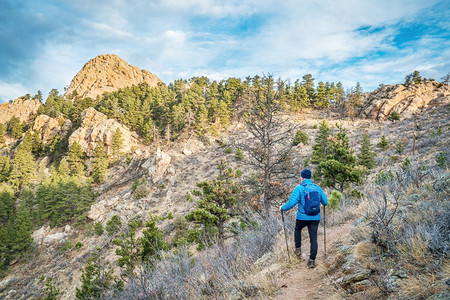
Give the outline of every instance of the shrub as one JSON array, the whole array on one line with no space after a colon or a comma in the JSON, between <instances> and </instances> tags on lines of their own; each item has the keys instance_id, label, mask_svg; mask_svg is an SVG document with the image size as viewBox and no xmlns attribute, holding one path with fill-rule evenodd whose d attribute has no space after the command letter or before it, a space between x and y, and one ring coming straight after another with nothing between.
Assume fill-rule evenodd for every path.
<instances>
[{"instance_id":1,"label":"shrub","mask_svg":"<svg viewBox=\"0 0 450 300\"><path fill-rule=\"evenodd\" d=\"M135 199L139 199L144 198L148 196L150 192L145 183L142 183L138 185L133 195Z\"/></svg>"},{"instance_id":2,"label":"shrub","mask_svg":"<svg viewBox=\"0 0 450 300\"><path fill-rule=\"evenodd\" d=\"M333 190L332 193L332 194L329 200L329 205L332 210L335 210L339 208L340 202L342 198L342 194L338 191Z\"/></svg>"},{"instance_id":3,"label":"shrub","mask_svg":"<svg viewBox=\"0 0 450 300\"><path fill-rule=\"evenodd\" d=\"M436 155L436 163L437 163L439 167L444 168L448 166L448 154L445 150L444 152L440 152L440 153Z\"/></svg>"},{"instance_id":4,"label":"shrub","mask_svg":"<svg viewBox=\"0 0 450 300\"><path fill-rule=\"evenodd\" d=\"M380 141L377 145L380 149L384 151L388 149L389 144L386 139L385 135L383 135L380 140Z\"/></svg>"},{"instance_id":5,"label":"shrub","mask_svg":"<svg viewBox=\"0 0 450 300\"><path fill-rule=\"evenodd\" d=\"M226 154L231 154L232 152L232 148L228 146L225 151Z\"/></svg>"},{"instance_id":6,"label":"shrub","mask_svg":"<svg viewBox=\"0 0 450 300\"><path fill-rule=\"evenodd\" d=\"M101 222L97 222L94 227L94 230L95 234L99 235L100 236L104 233L103 224L102 226Z\"/></svg>"},{"instance_id":7,"label":"shrub","mask_svg":"<svg viewBox=\"0 0 450 300\"><path fill-rule=\"evenodd\" d=\"M84 245L80 242L77 242L75 245L75 249L77 249L77 250L82 248L83 246Z\"/></svg>"},{"instance_id":8,"label":"shrub","mask_svg":"<svg viewBox=\"0 0 450 300\"><path fill-rule=\"evenodd\" d=\"M399 121L400 119L400 114L398 112L394 111L392 111L389 115L387 119L392 122Z\"/></svg>"},{"instance_id":9,"label":"shrub","mask_svg":"<svg viewBox=\"0 0 450 300\"><path fill-rule=\"evenodd\" d=\"M301 130L298 130L296 133L295 137L293 141L293 145L297 146L298 144L302 143L303 145L307 145L309 141L309 137L307 133Z\"/></svg>"},{"instance_id":10,"label":"shrub","mask_svg":"<svg viewBox=\"0 0 450 300\"><path fill-rule=\"evenodd\" d=\"M241 149L239 148L237 148L235 154L235 158L240 161L241 160L242 160L244 156L243 157L243 153Z\"/></svg>"},{"instance_id":11,"label":"shrub","mask_svg":"<svg viewBox=\"0 0 450 300\"><path fill-rule=\"evenodd\" d=\"M111 236L115 234L119 231L121 223L121 221L118 215L113 215L110 220L107 221L106 226L106 230L108 234L109 235Z\"/></svg>"}]
</instances>

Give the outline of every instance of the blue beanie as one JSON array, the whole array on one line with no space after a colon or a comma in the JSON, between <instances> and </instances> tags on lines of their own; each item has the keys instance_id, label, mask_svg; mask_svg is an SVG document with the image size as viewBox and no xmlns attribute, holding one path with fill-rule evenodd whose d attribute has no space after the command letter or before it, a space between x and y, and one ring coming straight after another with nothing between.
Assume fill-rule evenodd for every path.
<instances>
[{"instance_id":1,"label":"blue beanie","mask_svg":"<svg viewBox=\"0 0 450 300\"><path fill-rule=\"evenodd\" d=\"M311 171L308 169L304 169L303 171L302 169L301 176L302 178L309 179L311 178Z\"/></svg>"}]
</instances>

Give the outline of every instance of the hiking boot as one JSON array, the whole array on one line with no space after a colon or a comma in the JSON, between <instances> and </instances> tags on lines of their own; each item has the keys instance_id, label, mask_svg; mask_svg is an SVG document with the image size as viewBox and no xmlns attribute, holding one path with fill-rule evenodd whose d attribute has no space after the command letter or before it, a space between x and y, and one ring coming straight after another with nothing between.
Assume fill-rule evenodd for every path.
<instances>
[{"instance_id":1,"label":"hiking boot","mask_svg":"<svg viewBox=\"0 0 450 300\"><path fill-rule=\"evenodd\" d=\"M307 265L309 268L315 268L315 261L311 259L309 259Z\"/></svg>"},{"instance_id":2,"label":"hiking boot","mask_svg":"<svg viewBox=\"0 0 450 300\"><path fill-rule=\"evenodd\" d=\"M298 259L302 259L302 255L301 250L300 248L296 248L294 251L294 253Z\"/></svg>"}]
</instances>

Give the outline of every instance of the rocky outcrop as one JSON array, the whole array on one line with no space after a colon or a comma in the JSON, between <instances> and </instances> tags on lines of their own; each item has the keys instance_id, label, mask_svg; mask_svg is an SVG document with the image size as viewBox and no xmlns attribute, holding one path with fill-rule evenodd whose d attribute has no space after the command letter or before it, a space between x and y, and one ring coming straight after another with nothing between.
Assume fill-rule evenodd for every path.
<instances>
[{"instance_id":1,"label":"rocky outcrop","mask_svg":"<svg viewBox=\"0 0 450 300\"><path fill-rule=\"evenodd\" d=\"M148 174L150 174L152 179L152 183L156 183L161 180L169 169L170 164L172 159L168 154L162 151L158 148L157 151L154 156L147 160L142 166L143 168L148 170ZM175 173L172 169L170 173Z\"/></svg>"},{"instance_id":2,"label":"rocky outcrop","mask_svg":"<svg viewBox=\"0 0 450 300\"><path fill-rule=\"evenodd\" d=\"M89 157L93 156L93 151L100 142L104 144L108 155L113 153L112 145L113 141L113 136L118 128L122 134L122 147L119 151L126 153L131 152L133 148L139 147L138 137L136 133L131 131L126 127L114 119L108 119L107 116L91 107L82 112L81 116L82 120L82 124L81 127L74 131L69 138L69 147L74 141L78 142Z\"/></svg>"},{"instance_id":3,"label":"rocky outcrop","mask_svg":"<svg viewBox=\"0 0 450 300\"><path fill-rule=\"evenodd\" d=\"M450 103L450 86L445 84L440 83L433 81L427 81L419 84L412 84L408 86L400 85L391 85L383 86L371 93L365 95L364 105L362 111L362 116L376 120L384 120L388 117L390 113L394 111L405 117L407 117L417 111L430 106L441 104L446 104Z\"/></svg>"},{"instance_id":4,"label":"rocky outcrop","mask_svg":"<svg viewBox=\"0 0 450 300\"><path fill-rule=\"evenodd\" d=\"M88 61L72 80L64 96L67 99L75 90L82 98L89 97L95 99L97 95L101 95L105 92L112 92L122 88L146 82L151 86L155 87L158 83L162 82L157 76L146 70L142 70L137 67L128 64L127 62L116 55L110 54L100 55Z\"/></svg>"},{"instance_id":5,"label":"rocky outcrop","mask_svg":"<svg viewBox=\"0 0 450 300\"><path fill-rule=\"evenodd\" d=\"M55 136L59 135L62 137L66 135L68 130L72 127L72 122L69 120L59 119L55 119L50 117L46 115L39 115L36 119L33 126L32 130L39 133L40 136L43 143L46 144L52 141Z\"/></svg>"},{"instance_id":6,"label":"rocky outcrop","mask_svg":"<svg viewBox=\"0 0 450 300\"><path fill-rule=\"evenodd\" d=\"M35 116L38 109L42 104L40 101L32 99L25 100L24 98L18 98L12 102L6 103L0 105L0 123L4 124L8 122L13 117L19 118L21 122L25 122L27 123Z\"/></svg>"}]
</instances>

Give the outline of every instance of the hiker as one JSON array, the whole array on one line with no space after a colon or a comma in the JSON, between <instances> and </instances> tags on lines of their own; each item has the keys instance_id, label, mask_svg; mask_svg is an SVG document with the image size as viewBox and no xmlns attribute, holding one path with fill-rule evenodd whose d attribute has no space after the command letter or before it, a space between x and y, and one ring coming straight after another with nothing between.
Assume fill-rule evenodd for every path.
<instances>
[{"instance_id":1,"label":"hiker","mask_svg":"<svg viewBox=\"0 0 450 300\"><path fill-rule=\"evenodd\" d=\"M325 207L328 203L328 199L322 189L311 181L311 171L307 169L301 170L301 184L295 187L287 203L280 207L280 211L285 211L289 210L298 204L298 210L296 216L296 223L294 235L295 247L295 254L300 259L302 258L301 247L301 230L307 226L310 240L310 255L307 266L311 268L315 268L315 260L317 255L318 249L317 233L321 216L320 213L320 203Z\"/></svg>"}]
</instances>

